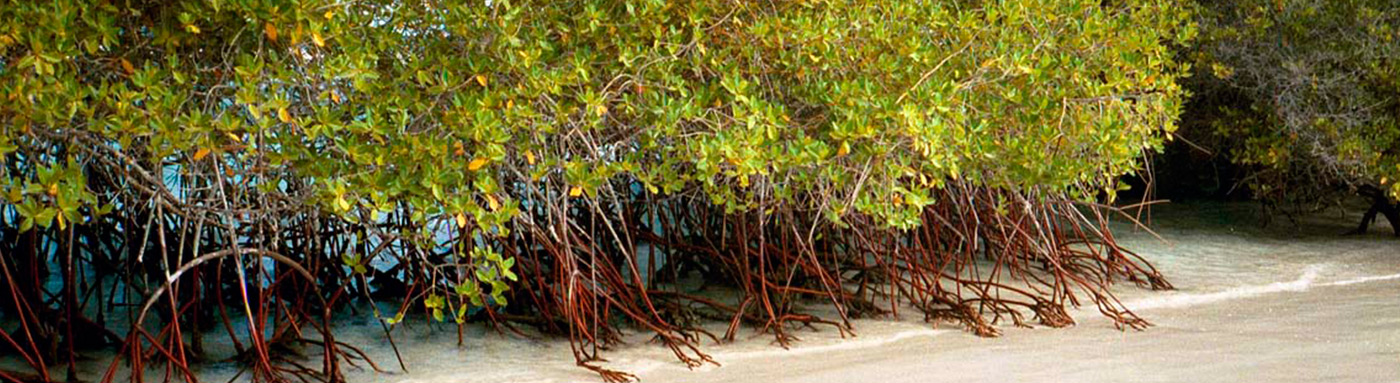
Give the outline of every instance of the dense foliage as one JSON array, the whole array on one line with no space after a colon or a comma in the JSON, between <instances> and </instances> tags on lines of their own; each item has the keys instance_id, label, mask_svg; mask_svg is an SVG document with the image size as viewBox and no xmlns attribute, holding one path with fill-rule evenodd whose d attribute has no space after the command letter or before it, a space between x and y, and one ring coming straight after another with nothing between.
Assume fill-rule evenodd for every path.
<instances>
[{"instance_id":1,"label":"dense foliage","mask_svg":"<svg viewBox=\"0 0 1400 383\"><path fill-rule=\"evenodd\" d=\"M1331 201L1335 191L1372 189L1400 197L1400 107L1400 33L1400 3L1386 0L1261 0L1253 1L1203 2L1200 14L1202 35L1197 47L1191 50L1201 75L1196 90L1208 110L1203 111L1215 134L1224 139L1213 140L1232 160L1253 170L1241 181L1258 197L1277 203L1285 201L1302 204Z\"/></svg>"},{"instance_id":2,"label":"dense foliage","mask_svg":"<svg viewBox=\"0 0 1400 383\"><path fill-rule=\"evenodd\" d=\"M1179 12L1152 12L1159 4L1104 10L1092 1L1034 4L938 5L797 3L747 9L727 4L631 4L468 5L235 2L210 1L141 9L56 3L6 7L6 154L33 142L74 141L103 158L118 150L132 161L163 165L218 166L265 193L312 201L349 219L365 219L398 203L424 221L466 214L474 227L495 227L513 216L512 188L523 186L555 196L598 193L599 186L616 177L633 177L655 193L675 193L697 187L716 203L739 209L760 208L757 195L772 194L772 203L796 204L795 195L854 195L853 203L803 198L804 207L875 215L893 226L908 227L907 213L927 205L929 189L961 175L993 188L1068 190L1086 198L1136 166L1138 152L1157 147L1179 107L1180 94L1165 43L1186 38ZM60 167L81 152L71 149L63 159L25 152L19 156ZM20 204L38 208L40 193L13 192ZM11 178L12 190L41 181ZM143 187L162 189L154 173ZM857 174L871 176L857 192ZM77 212L63 216L70 222L83 220ZM909 204L885 203L897 195ZM179 205L179 195L161 197Z\"/></svg>"},{"instance_id":3,"label":"dense foliage","mask_svg":"<svg viewBox=\"0 0 1400 383\"><path fill-rule=\"evenodd\" d=\"M241 291L249 324L302 315L314 318L356 295L403 301L391 324L417 308L440 320L518 320L572 336L582 363L613 338L614 314L657 333L688 364L704 360L691 330L668 313L689 304L653 305L651 300L703 301L658 291L658 264L634 249L643 242L663 249L674 265L686 251L744 293L727 314L781 334L786 321L821 321L797 312L789 297L820 295L846 313L878 297L908 301L934 318L944 311L981 333L993 333L981 315L1020 317L1009 304L1032 310L1047 324L1066 325L1063 309L1079 290L1122 324L1142 325L1102 288L1119 275L1162 288L1161 277L1113 244L1096 201L1114 199L1120 175L1139 169L1141 153L1158 149L1173 130L1183 95L1171 47L1193 37L1187 14L1177 1L692 1L423 2L213 0L205 1L8 1L0 9L0 153L4 160L4 250L9 270L44 269L50 256L63 265L64 295L78 288L73 262L142 272L116 272L131 301L173 306L176 300ZM182 350L177 317L215 315L166 306L163 330L125 338L134 360L145 341L171 359ZM47 301L36 294L0 308L63 313L75 322L75 297ZM1013 288L971 265L982 256L1032 287ZM313 298L234 290L299 283L320 292ZM250 334L259 379L279 376L257 334ZM874 294L842 270L887 271ZM272 271L243 265L259 256L279 263ZM177 277L202 274L206 281L175 284ZM999 302L1003 288L1027 301ZM335 377L336 357L328 357L324 375ZM1044 265L1043 275L1025 272L1033 260ZM1093 207L1088 217L1071 203ZM170 290L170 302L153 299Z\"/></svg>"}]
</instances>

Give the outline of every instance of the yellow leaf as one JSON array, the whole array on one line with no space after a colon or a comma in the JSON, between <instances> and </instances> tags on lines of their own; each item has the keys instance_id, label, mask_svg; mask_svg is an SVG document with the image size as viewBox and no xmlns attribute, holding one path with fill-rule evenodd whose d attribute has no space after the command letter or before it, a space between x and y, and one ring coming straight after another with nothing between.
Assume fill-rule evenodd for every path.
<instances>
[{"instance_id":1,"label":"yellow leaf","mask_svg":"<svg viewBox=\"0 0 1400 383\"><path fill-rule=\"evenodd\" d=\"M480 157L472 160L468 165L468 170L472 171L476 171L484 166L489 162L488 158Z\"/></svg>"},{"instance_id":2,"label":"yellow leaf","mask_svg":"<svg viewBox=\"0 0 1400 383\"><path fill-rule=\"evenodd\" d=\"M264 32L266 37L273 42L277 41L278 32L276 26L270 22L266 22L264 26Z\"/></svg>"},{"instance_id":3,"label":"yellow leaf","mask_svg":"<svg viewBox=\"0 0 1400 383\"><path fill-rule=\"evenodd\" d=\"M525 153L527 161L528 164L533 165L535 164L535 156L532 151L527 150Z\"/></svg>"},{"instance_id":4,"label":"yellow leaf","mask_svg":"<svg viewBox=\"0 0 1400 383\"><path fill-rule=\"evenodd\" d=\"M608 109L606 105L600 105L596 108L595 112L600 118L608 113Z\"/></svg>"},{"instance_id":5,"label":"yellow leaf","mask_svg":"<svg viewBox=\"0 0 1400 383\"><path fill-rule=\"evenodd\" d=\"M322 37L319 33L320 32L313 32L312 36L313 42L316 46L320 47L324 47L325 43L324 39Z\"/></svg>"},{"instance_id":6,"label":"yellow leaf","mask_svg":"<svg viewBox=\"0 0 1400 383\"><path fill-rule=\"evenodd\" d=\"M485 197L488 203L490 210L495 211L500 209L500 204L498 200L494 196L487 194Z\"/></svg>"},{"instance_id":7,"label":"yellow leaf","mask_svg":"<svg viewBox=\"0 0 1400 383\"><path fill-rule=\"evenodd\" d=\"M334 9L330 9L332 10L327 10L323 15L325 19L330 20L332 19L335 14L334 13Z\"/></svg>"},{"instance_id":8,"label":"yellow leaf","mask_svg":"<svg viewBox=\"0 0 1400 383\"><path fill-rule=\"evenodd\" d=\"M582 195L583 194L583 190L582 188L578 186L573 186L569 191L569 196L573 197L577 197Z\"/></svg>"},{"instance_id":9,"label":"yellow leaf","mask_svg":"<svg viewBox=\"0 0 1400 383\"><path fill-rule=\"evenodd\" d=\"M455 151L454 149L454 154L460 156L465 155L465 149L463 144L459 141L458 141L454 143Z\"/></svg>"},{"instance_id":10,"label":"yellow leaf","mask_svg":"<svg viewBox=\"0 0 1400 383\"><path fill-rule=\"evenodd\" d=\"M242 143L242 138L232 133L230 133L226 132L225 134L232 140L239 143Z\"/></svg>"},{"instance_id":11,"label":"yellow leaf","mask_svg":"<svg viewBox=\"0 0 1400 383\"><path fill-rule=\"evenodd\" d=\"M250 104L248 106L247 104L247 109L252 118L256 120L261 118L261 116L260 112L254 105Z\"/></svg>"},{"instance_id":12,"label":"yellow leaf","mask_svg":"<svg viewBox=\"0 0 1400 383\"><path fill-rule=\"evenodd\" d=\"M465 228L467 224L467 219L465 215L461 213L457 213L455 217L456 225L457 223L458 227Z\"/></svg>"},{"instance_id":13,"label":"yellow leaf","mask_svg":"<svg viewBox=\"0 0 1400 383\"><path fill-rule=\"evenodd\" d=\"M478 75L474 77L478 84L484 87L487 86L487 80L485 76L483 75Z\"/></svg>"},{"instance_id":14,"label":"yellow leaf","mask_svg":"<svg viewBox=\"0 0 1400 383\"><path fill-rule=\"evenodd\" d=\"M337 104L341 103L341 97L338 93L334 92L331 92L331 97L333 102Z\"/></svg>"},{"instance_id":15,"label":"yellow leaf","mask_svg":"<svg viewBox=\"0 0 1400 383\"><path fill-rule=\"evenodd\" d=\"M515 104L513 100L508 100L506 106L507 109L513 109Z\"/></svg>"},{"instance_id":16,"label":"yellow leaf","mask_svg":"<svg viewBox=\"0 0 1400 383\"><path fill-rule=\"evenodd\" d=\"M849 142L843 141L840 147L837 152L836 156L838 157L847 155L850 151L850 147Z\"/></svg>"},{"instance_id":17,"label":"yellow leaf","mask_svg":"<svg viewBox=\"0 0 1400 383\"><path fill-rule=\"evenodd\" d=\"M194 161L198 161L203 159L211 153L211 150L207 148L199 148L196 152L192 157Z\"/></svg>"},{"instance_id":18,"label":"yellow leaf","mask_svg":"<svg viewBox=\"0 0 1400 383\"><path fill-rule=\"evenodd\" d=\"M278 119L284 123L292 123L292 117L286 108L279 108L277 114L278 112Z\"/></svg>"},{"instance_id":19,"label":"yellow leaf","mask_svg":"<svg viewBox=\"0 0 1400 383\"><path fill-rule=\"evenodd\" d=\"M123 70L129 75L134 74L135 70L133 64L124 58L119 58L119 62Z\"/></svg>"},{"instance_id":20,"label":"yellow leaf","mask_svg":"<svg viewBox=\"0 0 1400 383\"><path fill-rule=\"evenodd\" d=\"M201 30L196 25L190 24L191 25L186 25L186 29L193 34L200 34Z\"/></svg>"}]
</instances>

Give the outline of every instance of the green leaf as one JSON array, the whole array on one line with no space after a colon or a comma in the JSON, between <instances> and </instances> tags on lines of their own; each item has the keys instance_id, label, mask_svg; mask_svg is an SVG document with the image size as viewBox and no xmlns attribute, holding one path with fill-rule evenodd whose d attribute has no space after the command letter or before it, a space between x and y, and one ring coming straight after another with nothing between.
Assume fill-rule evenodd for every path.
<instances>
[{"instance_id":1,"label":"green leaf","mask_svg":"<svg viewBox=\"0 0 1400 383\"><path fill-rule=\"evenodd\" d=\"M52 224L54 219L58 212L58 210L51 208L45 208L33 216L34 221L40 226L46 228Z\"/></svg>"}]
</instances>

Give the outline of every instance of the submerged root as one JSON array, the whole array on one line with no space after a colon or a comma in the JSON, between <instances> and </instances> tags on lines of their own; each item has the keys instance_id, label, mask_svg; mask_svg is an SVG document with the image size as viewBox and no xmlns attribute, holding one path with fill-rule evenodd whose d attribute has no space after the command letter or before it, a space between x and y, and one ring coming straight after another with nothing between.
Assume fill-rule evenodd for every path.
<instances>
[{"instance_id":1,"label":"submerged root","mask_svg":"<svg viewBox=\"0 0 1400 383\"><path fill-rule=\"evenodd\" d=\"M1054 303L1047 300L1038 300L1033 310L1038 321L1043 325L1055 328L1060 328L1070 326L1075 324L1075 322L1065 309L1063 305Z\"/></svg>"},{"instance_id":2,"label":"submerged root","mask_svg":"<svg viewBox=\"0 0 1400 383\"><path fill-rule=\"evenodd\" d=\"M614 383L637 382L641 380L636 375L621 371L605 368L592 363L596 362L580 362L576 365L592 371L596 373L607 383Z\"/></svg>"}]
</instances>

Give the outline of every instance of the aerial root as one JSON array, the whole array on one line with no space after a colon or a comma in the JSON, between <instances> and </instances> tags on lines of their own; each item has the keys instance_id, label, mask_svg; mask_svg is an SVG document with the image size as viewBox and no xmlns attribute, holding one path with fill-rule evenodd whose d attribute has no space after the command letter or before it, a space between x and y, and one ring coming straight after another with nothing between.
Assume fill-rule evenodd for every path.
<instances>
[{"instance_id":1,"label":"aerial root","mask_svg":"<svg viewBox=\"0 0 1400 383\"><path fill-rule=\"evenodd\" d=\"M636 375L621 371L606 368L596 365L591 362L581 362L583 361L577 363L577 365L597 373L606 383L615 383L636 382L641 380Z\"/></svg>"},{"instance_id":2,"label":"aerial root","mask_svg":"<svg viewBox=\"0 0 1400 383\"><path fill-rule=\"evenodd\" d=\"M1042 324L1050 327L1059 328L1070 326L1076 323L1068 313L1063 305L1054 303L1047 300L1038 300L1033 310L1037 319Z\"/></svg>"}]
</instances>

